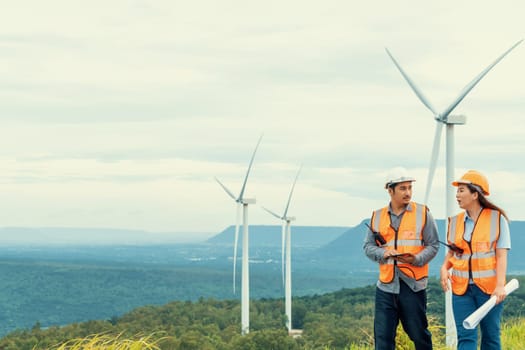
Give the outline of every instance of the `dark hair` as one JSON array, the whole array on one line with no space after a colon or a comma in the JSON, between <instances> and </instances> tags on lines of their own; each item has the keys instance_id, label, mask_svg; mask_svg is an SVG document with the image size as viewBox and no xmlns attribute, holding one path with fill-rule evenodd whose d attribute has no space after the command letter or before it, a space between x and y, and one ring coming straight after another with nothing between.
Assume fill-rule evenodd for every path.
<instances>
[{"instance_id":1,"label":"dark hair","mask_svg":"<svg viewBox=\"0 0 525 350\"><path fill-rule=\"evenodd\" d=\"M494 204L487 199L481 192L477 190L478 189L470 184L467 184L467 187L471 193L475 193L474 192L478 193L478 197L480 204L483 208L487 208L499 211L505 218L508 222L509 220L504 210Z\"/></svg>"}]
</instances>

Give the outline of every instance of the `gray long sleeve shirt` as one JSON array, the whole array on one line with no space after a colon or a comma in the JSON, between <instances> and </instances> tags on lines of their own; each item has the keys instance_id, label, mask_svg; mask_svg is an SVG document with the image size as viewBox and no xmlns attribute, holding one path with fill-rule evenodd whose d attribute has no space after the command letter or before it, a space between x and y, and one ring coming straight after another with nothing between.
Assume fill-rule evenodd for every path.
<instances>
[{"instance_id":1,"label":"gray long sleeve shirt","mask_svg":"<svg viewBox=\"0 0 525 350\"><path fill-rule=\"evenodd\" d=\"M424 249L415 256L414 266L422 266L430 262L436 255L439 249L439 237L436 222L428 209L426 212L426 223L423 229L423 239ZM399 294L400 284L399 280L400 278L415 292L425 289L428 283L428 278L417 280L402 273L396 265L394 271L394 277L392 283L384 283L378 280L377 287L382 290L389 293ZM366 256L373 261L380 263L385 263L386 261L383 257L386 250L384 247L377 246L372 232L368 228L363 246ZM404 211L397 215L393 213L389 203L389 212L392 227L397 231L405 211L409 211L413 210L411 204L408 204Z\"/></svg>"}]
</instances>

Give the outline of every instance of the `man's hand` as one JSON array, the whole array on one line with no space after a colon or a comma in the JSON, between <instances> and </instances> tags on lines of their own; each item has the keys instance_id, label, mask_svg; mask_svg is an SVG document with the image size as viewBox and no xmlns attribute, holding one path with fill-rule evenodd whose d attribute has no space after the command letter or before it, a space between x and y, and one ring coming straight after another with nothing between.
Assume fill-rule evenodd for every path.
<instances>
[{"instance_id":1,"label":"man's hand","mask_svg":"<svg viewBox=\"0 0 525 350\"><path fill-rule=\"evenodd\" d=\"M383 257L386 259L390 258L395 259L400 262L405 263L412 264L415 260L415 255L414 255L410 253L399 253L397 250L393 249L391 250L386 250Z\"/></svg>"},{"instance_id":2,"label":"man's hand","mask_svg":"<svg viewBox=\"0 0 525 350\"><path fill-rule=\"evenodd\" d=\"M449 271L446 266L447 265L443 265L440 270L440 280L441 286L444 292L447 292L449 289L450 272Z\"/></svg>"},{"instance_id":3,"label":"man's hand","mask_svg":"<svg viewBox=\"0 0 525 350\"><path fill-rule=\"evenodd\" d=\"M402 263L411 264L415 261L415 255L411 253L404 253L397 256L393 256L393 258Z\"/></svg>"},{"instance_id":4,"label":"man's hand","mask_svg":"<svg viewBox=\"0 0 525 350\"><path fill-rule=\"evenodd\" d=\"M392 250L386 249L388 250L385 250L383 257L385 260L399 254L395 249L390 249Z\"/></svg>"}]
</instances>

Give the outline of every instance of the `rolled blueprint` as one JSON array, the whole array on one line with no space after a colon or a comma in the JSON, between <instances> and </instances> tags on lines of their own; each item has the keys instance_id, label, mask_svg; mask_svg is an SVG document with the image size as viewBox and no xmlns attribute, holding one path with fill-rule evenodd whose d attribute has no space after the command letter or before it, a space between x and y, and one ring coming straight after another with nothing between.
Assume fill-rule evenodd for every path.
<instances>
[{"instance_id":1,"label":"rolled blueprint","mask_svg":"<svg viewBox=\"0 0 525 350\"><path fill-rule=\"evenodd\" d=\"M463 327L467 329L472 329L476 328L479 323L490 311L496 304L496 296L492 296L486 302L470 315L463 321ZM505 286L505 292L507 296L514 291L519 287L519 282L515 279L510 280Z\"/></svg>"}]
</instances>

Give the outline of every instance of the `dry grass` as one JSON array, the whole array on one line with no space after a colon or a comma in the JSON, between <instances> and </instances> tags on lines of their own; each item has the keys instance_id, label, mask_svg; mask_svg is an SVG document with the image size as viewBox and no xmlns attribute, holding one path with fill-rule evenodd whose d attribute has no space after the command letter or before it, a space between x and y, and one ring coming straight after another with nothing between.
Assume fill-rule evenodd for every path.
<instances>
[{"instance_id":1,"label":"dry grass","mask_svg":"<svg viewBox=\"0 0 525 350\"><path fill-rule=\"evenodd\" d=\"M159 340L152 340L152 335L148 336L137 336L136 339L125 339L121 337L121 335L97 334L78 339L73 339L61 344L59 344L52 348L54 350L160 350L160 347L157 345ZM39 348L35 346L34 350L39 350Z\"/></svg>"}]
</instances>

